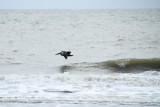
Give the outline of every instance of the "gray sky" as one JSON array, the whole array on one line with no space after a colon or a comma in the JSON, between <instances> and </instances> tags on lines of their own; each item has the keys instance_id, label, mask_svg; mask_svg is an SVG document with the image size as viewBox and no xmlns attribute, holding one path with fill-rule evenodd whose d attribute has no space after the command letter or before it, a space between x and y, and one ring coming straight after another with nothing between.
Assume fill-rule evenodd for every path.
<instances>
[{"instance_id":1,"label":"gray sky","mask_svg":"<svg viewBox=\"0 0 160 107\"><path fill-rule=\"evenodd\" d=\"M0 9L125 9L142 8L140 9L149 8L159 8L160 10L160 0L0 0Z\"/></svg>"}]
</instances>

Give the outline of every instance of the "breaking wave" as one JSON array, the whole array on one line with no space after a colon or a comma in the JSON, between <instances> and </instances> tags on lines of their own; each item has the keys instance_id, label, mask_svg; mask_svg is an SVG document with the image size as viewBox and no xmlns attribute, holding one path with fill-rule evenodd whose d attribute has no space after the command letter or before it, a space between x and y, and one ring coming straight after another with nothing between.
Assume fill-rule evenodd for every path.
<instances>
[{"instance_id":1,"label":"breaking wave","mask_svg":"<svg viewBox=\"0 0 160 107\"><path fill-rule=\"evenodd\" d=\"M0 75L0 83L1 81L0 91L4 93L0 93L0 102L5 103L52 103L59 102L57 103L65 102L63 103L87 102L85 103L96 102L98 103L105 102L138 103L154 103L159 105L159 98L160 94L159 90L160 84L160 59L120 59L116 60L111 60L102 62L92 63L87 62L79 63L75 63L58 67L59 71L63 74L57 72L53 74L37 75L21 75L17 74L13 75ZM133 73L136 72L136 74Z\"/></svg>"},{"instance_id":2,"label":"breaking wave","mask_svg":"<svg viewBox=\"0 0 160 107\"><path fill-rule=\"evenodd\" d=\"M137 73L145 71L160 71L160 60L159 58L145 59L140 59L126 58L128 59L123 59L111 60L102 62L92 63L85 62L81 63L76 63L68 65L64 65L59 68L60 72L65 72L74 70L75 72L75 68L77 71L99 71L97 72L102 71L115 72L119 73L117 72L124 73Z\"/></svg>"}]
</instances>

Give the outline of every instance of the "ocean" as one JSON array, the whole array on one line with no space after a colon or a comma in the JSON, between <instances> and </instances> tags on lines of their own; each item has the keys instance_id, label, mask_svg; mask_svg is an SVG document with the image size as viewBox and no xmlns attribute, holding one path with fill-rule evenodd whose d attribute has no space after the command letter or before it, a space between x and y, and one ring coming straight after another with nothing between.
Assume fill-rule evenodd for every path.
<instances>
[{"instance_id":1,"label":"ocean","mask_svg":"<svg viewBox=\"0 0 160 107\"><path fill-rule=\"evenodd\" d=\"M160 105L160 9L149 9L119 10L113 9L115 10L0 10L0 105L3 107L14 106L39 107L44 106L48 107L52 106L69 107L78 107L82 106L87 107L107 107L136 107L159 107ZM62 51L70 51L74 56L70 57L66 60L63 56L54 55Z\"/></svg>"}]
</instances>

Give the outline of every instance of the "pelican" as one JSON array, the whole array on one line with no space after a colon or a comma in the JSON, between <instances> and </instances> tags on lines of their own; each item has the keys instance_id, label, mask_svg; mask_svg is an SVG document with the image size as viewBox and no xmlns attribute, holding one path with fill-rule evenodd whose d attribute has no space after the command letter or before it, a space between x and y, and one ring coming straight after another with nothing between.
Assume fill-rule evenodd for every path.
<instances>
[{"instance_id":1,"label":"pelican","mask_svg":"<svg viewBox=\"0 0 160 107\"><path fill-rule=\"evenodd\" d=\"M59 55L64 56L65 59L67 59L67 57L72 56L74 55L70 55L71 53L71 51L61 51L61 52L54 55L58 55L61 54Z\"/></svg>"}]
</instances>

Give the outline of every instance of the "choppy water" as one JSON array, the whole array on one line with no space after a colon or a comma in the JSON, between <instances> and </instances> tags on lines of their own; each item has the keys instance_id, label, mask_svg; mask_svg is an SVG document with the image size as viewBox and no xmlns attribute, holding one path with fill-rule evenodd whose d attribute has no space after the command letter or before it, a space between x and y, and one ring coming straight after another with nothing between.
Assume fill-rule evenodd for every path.
<instances>
[{"instance_id":1,"label":"choppy water","mask_svg":"<svg viewBox=\"0 0 160 107\"><path fill-rule=\"evenodd\" d=\"M73 103L69 106L74 106L75 103L91 106L94 104L98 104L99 106L103 106L109 102L113 107L117 104L133 104L141 106L141 104L159 107L160 101L160 20L160 10L0 10L0 78L0 102L3 103L9 102L10 103L57 103ZM62 50L71 50L74 57L69 57L67 61L63 57L54 55ZM111 103L116 103L113 105Z\"/></svg>"}]
</instances>

